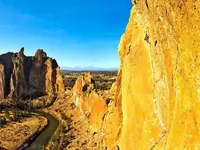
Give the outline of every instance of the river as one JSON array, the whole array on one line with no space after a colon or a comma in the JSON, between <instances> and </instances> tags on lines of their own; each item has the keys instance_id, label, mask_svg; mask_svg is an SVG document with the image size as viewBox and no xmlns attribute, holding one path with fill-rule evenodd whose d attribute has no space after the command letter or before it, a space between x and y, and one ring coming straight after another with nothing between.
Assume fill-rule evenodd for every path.
<instances>
[{"instance_id":1,"label":"river","mask_svg":"<svg viewBox=\"0 0 200 150\"><path fill-rule=\"evenodd\" d=\"M48 124L46 128L37 136L34 139L26 149L27 150L42 150L44 146L46 146L54 133L58 127L59 125L59 121L49 114L48 114L44 112L37 112L37 114L39 114L48 119Z\"/></svg>"}]
</instances>

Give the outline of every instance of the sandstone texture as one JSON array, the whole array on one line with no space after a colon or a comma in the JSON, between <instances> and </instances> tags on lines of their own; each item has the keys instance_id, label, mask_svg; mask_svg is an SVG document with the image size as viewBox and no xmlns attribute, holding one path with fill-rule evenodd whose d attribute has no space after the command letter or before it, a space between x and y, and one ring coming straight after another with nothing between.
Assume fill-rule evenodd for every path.
<instances>
[{"instance_id":1,"label":"sandstone texture","mask_svg":"<svg viewBox=\"0 0 200 150\"><path fill-rule=\"evenodd\" d=\"M118 143L121 150L146 150L150 149L161 150L180 150L187 149L196 150L200 149L200 96L199 92L200 68L200 61L199 57L200 53L200 2L195 0L170 0L166 1L140 0L132 0L134 5L131 11L129 22L119 45L119 52L121 63L120 69L118 74L117 89L115 100L116 106L121 112L122 126Z\"/></svg>"},{"instance_id":2,"label":"sandstone texture","mask_svg":"<svg viewBox=\"0 0 200 150\"><path fill-rule=\"evenodd\" d=\"M0 55L0 96L1 98L5 98L9 97L12 98L29 99L33 99L41 96L54 94L55 95L64 91L64 86L61 73L60 74L60 69L55 59L53 59L47 56L47 55L42 49L38 49L34 56L32 57L28 57L24 55L24 48L21 48L19 52L17 53L5 53L7 54Z\"/></svg>"}]
</instances>

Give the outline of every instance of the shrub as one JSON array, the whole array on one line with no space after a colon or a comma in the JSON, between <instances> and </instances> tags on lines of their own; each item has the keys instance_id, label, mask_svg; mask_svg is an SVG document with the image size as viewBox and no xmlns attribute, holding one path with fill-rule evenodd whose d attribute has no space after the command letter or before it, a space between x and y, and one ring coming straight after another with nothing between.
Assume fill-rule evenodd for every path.
<instances>
[{"instance_id":1,"label":"shrub","mask_svg":"<svg viewBox=\"0 0 200 150\"><path fill-rule=\"evenodd\" d=\"M4 117L0 117L0 127L4 127L2 126L6 125L6 118Z\"/></svg>"}]
</instances>

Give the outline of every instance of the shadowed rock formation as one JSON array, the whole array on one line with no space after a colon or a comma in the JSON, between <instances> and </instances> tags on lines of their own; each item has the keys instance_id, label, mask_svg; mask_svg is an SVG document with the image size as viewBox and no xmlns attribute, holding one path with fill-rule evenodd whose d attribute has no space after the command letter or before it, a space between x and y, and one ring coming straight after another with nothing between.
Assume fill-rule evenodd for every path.
<instances>
[{"instance_id":1,"label":"shadowed rock formation","mask_svg":"<svg viewBox=\"0 0 200 150\"><path fill-rule=\"evenodd\" d=\"M4 98L5 90L5 78L4 65L0 64L0 85L3 85L1 86L0 87L0 98Z\"/></svg>"},{"instance_id":2,"label":"shadowed rock formation","mask_svg":"<svg viewBox=\"0 0 200 150\"><path fill-rule=\"evenodd\" d=\"M8 53L1 55L0 56L0 96L1 98L6 97L12 97L24 99L35 98L45 95L54 94L59 93L64 91L64 86L61 73L57 63L53 58L47 57L47 54L41 49L37 50L36 54L32 57L28 57L24 55L24 48L21 48L19 52L20 53Z\"/></svg>"},{"instance_id":3,"label":"shadowed rock formation","mask_svg":"<svg viewBox=\"0 0 200 150\"><path fill-rule=\"evenodd\" d=\"M3 71L4 72L5 80L4 82L6 83L0 85L2 90L3 88L4 90L4 92L2 92L0 97L3 97L9 94L10 92L10 80L13 70L14 66L12 60L12 56L15 54L10 52L5 54L0 55L0 64L3 65L2 75L3 75ZM4 76L0 76L2 77Z\"/></svg>"}]
</instances>

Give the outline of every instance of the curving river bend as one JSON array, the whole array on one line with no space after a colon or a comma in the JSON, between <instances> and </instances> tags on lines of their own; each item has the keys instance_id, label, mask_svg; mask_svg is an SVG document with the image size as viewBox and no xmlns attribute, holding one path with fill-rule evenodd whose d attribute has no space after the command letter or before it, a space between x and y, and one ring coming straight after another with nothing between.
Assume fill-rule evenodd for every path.
<instances>
[{"instance_id":1,"label":"curving river bend","mask_svg":"<svg viewBox=\"0 0 200 150\"><path fill-rule=\"evenodd\" d=\"M49 114L48 114L44 112L37 112L37 114L39 114L48 119L48 124L46 128L37 136L34 139L26 149L27 150L42 150L44 146L46 146L54 133L58 127L59 125L59 121Z\"/></svg>"}]
</instances>

